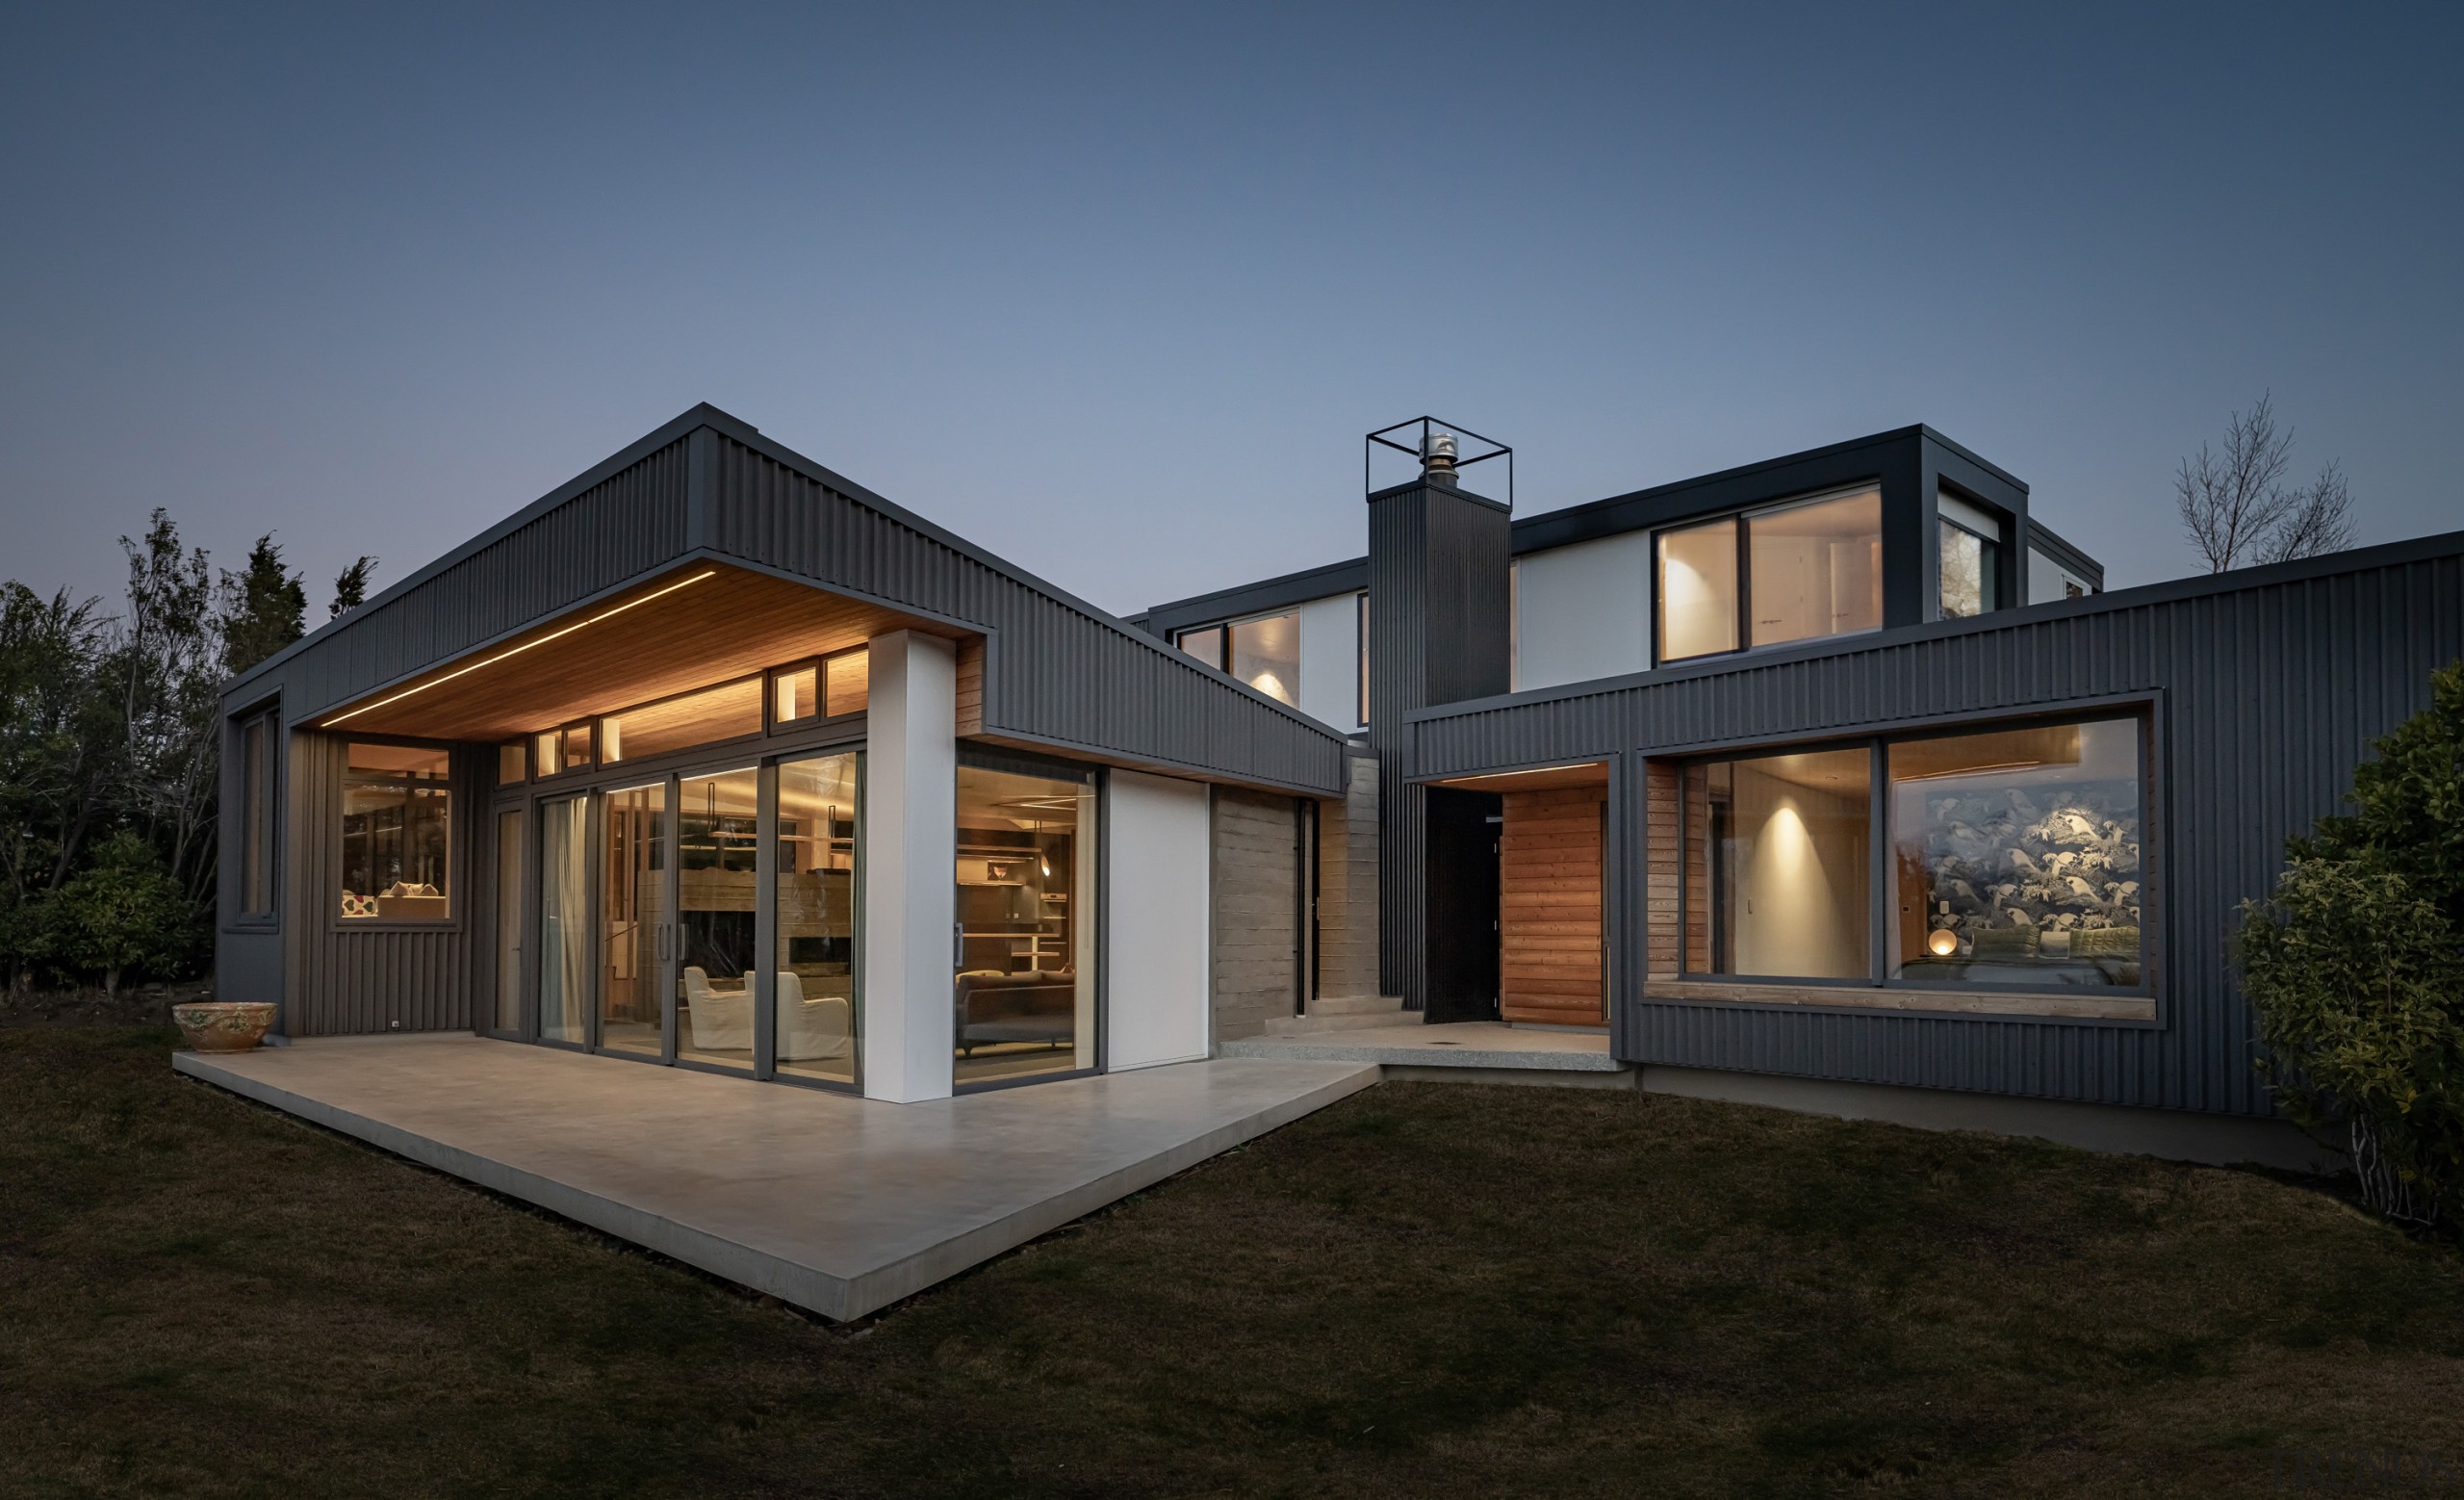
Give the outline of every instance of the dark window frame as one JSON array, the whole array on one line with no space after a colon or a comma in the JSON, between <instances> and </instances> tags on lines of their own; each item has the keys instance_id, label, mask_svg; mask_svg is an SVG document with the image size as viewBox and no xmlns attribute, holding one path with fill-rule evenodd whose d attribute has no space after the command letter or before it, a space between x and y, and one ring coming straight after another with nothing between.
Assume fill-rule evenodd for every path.
<instances>
[{"instance_id":1,"label":"dark window frame","mask_svg":"<svg viewBox=\"0 0 2464 1500\"><path fill-rule=\"evenodd\" d=\"M241 836L235 841L233 916L223 926L234 931L269 932L279 929L285 862L281 856L285 748L279 701L255 706L228 718L239 769L240 815L235 822ZM253 783L246 750L248 736L254 730L264 735L263 786ZM254 907L247 904L251 873L248 866L252 835L260 857L264 903Z\"/></svg>"},{"instance_id":2,"label":"dark window frame","mask_svg":"<svg viewBox=\"0 0 2464 1500\"><path fill-rule=\"evenodd\" d=\"M334 934L391 933L464 934L470 927L467 887L472 840L470 825L474 796L457 742L415 737L338 732L332 732L334 762L333 815L329 827L331 868L325 894L327 931ZM448 791L446 886L447 916L433 918L343 918L338 903L344 866L343 798L349 770L349 746L354 743L437 750L446 753L448 773L444 784Z\"/></svg>"},{"instance_id":3,"label":"dark window frame","mask_svg":"<svg viewBox=\"0 0 2464 1500\"><path fill-rule=\"evenodd\" d=\"M1881 535L1888 533L1888 500L1883 476L1874 475L1807 492L1674 520L1651 529L1650 621L1653 668L1683 665L1873 634L1885 628L1886 621L1863 629L1810 635L1759 644L1753 639L1752 520L1781 511L1872 492L1876 500ZM1675 658L1666 657L1664 565L1661 554L1663 537L1724 522L1732 525L1736 558L1734 618L1735 647Z\"/></svg>"},{"instance_id":4,"label":"dark window frame","mask_svg":"<svg viewBox=\"0 0 2464 1500\"><path fill-rule=\"evenodd\" d=\"M757 742L772 732L768 714L773 668L754 673L741 674L618 708L590 717L587 721L591 729L592 769L614 769L629 765L654 763L677 754L700 752ZM759 724L748 732L717 739L697 742L642 756L611 760L605 756L603 721L697 695L749 682L757 682L757 695L760 700Z\"/></svg>"},{"instance_id":5,"label":"dark window frame","mask_svg":"<svg viewBox=\"0 0 2464 1500\"><path fill-rule=\"evenodd\" d=\"M1942 514L1937 509L1936 615L1941 619L1977 618L2002 608L2000 580L2002 542L1996 537L1986 534L1951 516ZM1943 528L1975 538L1980 544L1979 587L1980 605L1975 615L1953 614L1948 608L1942 590L1942 568L1938 540Z\"/></svg>"},{"instance_id":6,"label":"dark window frame","mask_svg":"<svg viewBox=\"0 0 2464 1500\"><path fill-rule=\"evenodd\" d=\"M2147 1026L2163 1021L2163 873L2160 709L2155 700L2134 696L2015 713L2002 712L1920 721L1858 734L1778 743L1752 743L1700 750L1668 759L1678 769L1677 862L1678 980L1684 983L1796 990L1836 989L1847 995L1876 991L2002 996L2060 999L2146 999L2157 1007L2156 1021L2106 1021L2018 1012L1960 1012L1983 1020ZM1892 745L2015 730L2110 722L2130 722L2136 732L2141 894L2141 983L2135 986L2065 987L1980 981L1892 978L1889 928L1897 888L1892 868L1890 751ZM1688 789L1693 771L1713 763L1862 748L1868 756L1868 976L1861 978L1732 974L1692 969L1687 941L1691 912L1687 864L1693 833ZM1712 889L1710 857L1706 853L1706 891ZM1715 896L1706 930L1720 919Z\"/></svg>"},{"instance_id":7,"label":"dark window frame","mask_svg":"<svg viewBox=\"0 0 2464 1500\"><path fill-rule=\"evenodd\" d=\"M869 641L850 647L802 658L769 668L762 672L764 733L772 734L855 720L869 711L869 685L866 707L836 715L827 713L829 687L828 668L832 661L869 652ZM813 670L815 681L814 711L785 718L776 715L778 679L807 669Z\"/></svg>"}]
</instances>

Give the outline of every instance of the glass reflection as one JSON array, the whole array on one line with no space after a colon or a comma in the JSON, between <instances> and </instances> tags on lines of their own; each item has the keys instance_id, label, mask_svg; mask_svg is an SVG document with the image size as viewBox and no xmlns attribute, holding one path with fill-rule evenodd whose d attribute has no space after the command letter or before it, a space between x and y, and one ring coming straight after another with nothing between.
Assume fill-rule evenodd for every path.
<instances>
[{"instance_id":1,"label":"glass reflection","mask_svg":"<svg viewBox=\"0 0 2464 1500\"><path fill-rule=\"evenodd\" d=\"M2143 978L2142 777L2138 721L2110 720L1904 741L1888 748L1897 897L1893 976L1963 983L2137 987Z\"/></svg>"},{"instance_id":2,"label":"glass reflection","mask_svg":"<svg viewBox=\"0 0 2464 1500\"><path fill-rule=\"evenodd\" d=\"M856 948L860 865L860 757L847 752L784 763L778 767L778 845L775 857L778 940L774 1000L777 1071L852 1084L858 1080L860 1014L857 987Z\"/></svg>"},{"instance_id":3,"label":"glass reflection","mask_svg":"<svg viewBox=\"0 0 2464 1500\"><path fill-rule=\"evenodd\" d=\"M747 769L680 778L678 802L678 855L680 886L677 1056L750 1069L754 1045L752 979L758 960L755 943L757 774Z\"/></svg>"},{"instance_id":4,"label":"glass reflection","mask_svg":"<svg viewBox=\"0 0 2464 1500\"><path fill-rule=\"evenodd\" d=\"M663 1056L664 1046L660 997L663 992L660 958L669 936L665 901L666 847L665 783L658 783L607 792L603 809L600 994L600 1046L611 1049Z\"/></svg>"},{"instance_id":5,"label":"glass reflection","mask_svg":"<svg viewBox=\"0 0 2464 1500\"><path fill-rule=\"evenodd\" d=\"M1094 784L1092 773L1072 777L1027 775L962 764L958 770L956 871L960 958L955 995L956 1079L960 1084L1094 1067L1093 909Z\"/></svg>"}]
</instances>

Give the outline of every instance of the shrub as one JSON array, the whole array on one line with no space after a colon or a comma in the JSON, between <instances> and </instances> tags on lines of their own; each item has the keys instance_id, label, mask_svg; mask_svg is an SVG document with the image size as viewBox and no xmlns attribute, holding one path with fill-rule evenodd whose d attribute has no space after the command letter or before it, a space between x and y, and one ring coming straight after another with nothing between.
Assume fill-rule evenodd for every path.
<instances>
[{"instance_id":1,"label":"shrub","mask_svg":"<svg viewBox=\"0 0 2464 1500\"><path fill-rule=\"evenodd\" d=\"M2434 673L2432 706L2374 744L2378 757L2355 772L2352 814L2323 819L2311 836L2289 841L2289 864L2270 901L2246 904L2237 947L2246 996L2257 1009L2266 1051L2258 1062L2289 1115L2317 1131L2341 1133L2373 1208L2422 1225L2464 1215L2464 661Z\"/></svg>"},{"instance_id":2,"label":"shrub","mask_svg":"<svg viewBox=\"0 0 2464 1500\"><path fill-rule=\"evenodd\" d=\"M185 907L176 885L165 871L152 848L133 833L117 832L96 849L93 866L62 887L50 902L51 950L61 961L103 972L107 992L116 994L124 970L141 968L162 972L177 962L187 938Z\"/></svg>"}]
</instances>

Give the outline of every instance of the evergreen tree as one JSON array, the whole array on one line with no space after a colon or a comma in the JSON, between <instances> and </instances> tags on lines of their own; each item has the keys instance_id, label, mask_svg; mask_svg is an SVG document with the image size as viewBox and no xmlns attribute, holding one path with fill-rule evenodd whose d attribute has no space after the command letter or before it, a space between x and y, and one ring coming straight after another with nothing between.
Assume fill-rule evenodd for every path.
<instances>
[{"instance_id":1,"label":"evergreen tree","mask_svg":"<svg viewBox=\"0 0 2464 1500\"><path fill-rule=\"evenodd\" d=\"M363 555L339 574L334 584L334 595L328 617L338 618L365 605L376 557Z\"/></svg>"},{"instance_id":2,"label":"evergreen tree","mask_svg":"<svg viewBox=\"0 0 2464 1500\"><path fill-rule=\"evenodd\" d=\"M256 541L242 571L223 575L224 608L221 623L224 672L237 675L300 638L305 633L306 598L302 577L283 566L280 549L267 532Z\"/></svg>"}]
</instances>

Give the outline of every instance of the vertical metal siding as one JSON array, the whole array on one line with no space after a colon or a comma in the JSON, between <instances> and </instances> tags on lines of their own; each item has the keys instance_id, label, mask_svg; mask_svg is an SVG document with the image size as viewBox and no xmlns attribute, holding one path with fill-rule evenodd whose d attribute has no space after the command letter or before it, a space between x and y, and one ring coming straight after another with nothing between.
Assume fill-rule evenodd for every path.
<instances>
[{"instance_id":1,"label":"vertical metal siding","mask_svg":"<svg viewBox=\"0 0 2464 1500\"><path fill-rule=\"evenodd\" d=\"M291 806L296 814L288 861L293 876L284 901L290 992L285 1029L295 1036L464 1029L471 1025L473 903L483 895L473 880L476 790L481 784L476 755L455 755L450 856L453 921L435 930L338 928L329 902L338 888L343 779L347 737L310 732L293 736Z\"/></svg>"},{"instance_id":2,"label":"vertical metal siding","mask_svg":"<svg viewBox=\"0 0 2464 1500\"><path fill-rule=\"evenodd\" d=\"M2464 653L2464 534L2229 580L2095 597L1819 654L1428 717L1413 726L1414 772L1446 774L1620 751L1640 755L1724 741L1866 733L1920 717L2043 711L2085 700L2141 693L2155 696L2156 759L2150 768L2160 1021L2152 1029L2024 1019L1839 1014L1637 1000L1630 994L1642 950L1639 899L1622 901L1616 1041L1619 1055L1645 1062L2253 1115L2271 1111L2251 1065L2255 1024L2232 976L2227 947L2241 902L2272 889L2286 838L2335 811L2371 741L2426 705L2430 671ZM1620 808L1623 842L1639 851L1645 832L1636 798Z\"/></svg>"},{"instance_id":3,"label":"vertical metal siding","mask_svg":"<svg viewBox=\"0 0 2464 1500\"><path fill-rule=\"evenodd\" d=\"M312 712L441 661L636 576L684 550L686 442L669 445L455 563L412 591L370 607L365 615L284 666L287 712Z\"/></svg>"},{"instance_id":4,"label":"vertical metal siding","mask_svg":"<svg viewBox=\"0 0 2464 1500\"><path fill-rule=\"evenodd\" d=\"M396 596L381 600L231 690L226 712L279 691L292 734L284 768L280 935L221 934L217 975L230 993L280 993L286 1003L284 1028L297 1035L469 1026L477 931L470 904L483 895L471 860L489 774L484 747L465 747L456 759L456 920L449 931L338 929L332 916L343 739L295 729L314 714L518 630L703 548L976 627L988 633L985 727L1219 774L1339 791L1345 781L1342 738L1252 694L1149 637L1132 633L698 421L621 469L578 489Z\"/></svg>"},{"instance_id":5,"label":"vertical metal siding","mask_svg":"<svg viewBox=\"0 0 2464 1500\"><path fill-rule=\"evenodd\" d=\"M990 566L755 449L714 432L716 471L710 504L708 544L713 551L978 627L987 633L985 729L1219 772L1336 791L1343 780L1341 738L1244 690L1150 636L1126 630Z\"/></svg>"}]
</instances>

